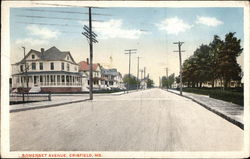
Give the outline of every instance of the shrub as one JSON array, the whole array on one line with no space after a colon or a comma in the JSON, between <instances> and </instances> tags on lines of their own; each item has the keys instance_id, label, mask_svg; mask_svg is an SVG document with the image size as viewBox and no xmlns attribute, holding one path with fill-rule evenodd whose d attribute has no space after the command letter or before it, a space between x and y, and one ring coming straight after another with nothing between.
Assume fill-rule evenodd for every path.
<instances>
[{"instance_id":1,"label":"shrub","mask_svg":"<svg viewBox=\"0 0 250 159\"><path fill-rule=\"evenodd\" d=\"M215 90L217 91L212 91L209 93L209 97L222 100L234 103L240 105L242 105L243 107L244 103L244 94L239 92L223 91Z\"/></svg>"},{"instance_id":2,"label":"shrub","mask_svg":"<svg viewBox=\"0 0 250 159\"><path fill-rule=\"evenodd\" d=\"M221 90L221 88L183 88L183 91L186 92L194 93L196 94L209 95L209 97L226 101L234 103L240 105L244 106L244 94L242 90L232 88L230 89L225 90Z\"/></svg>"}]
</instances>

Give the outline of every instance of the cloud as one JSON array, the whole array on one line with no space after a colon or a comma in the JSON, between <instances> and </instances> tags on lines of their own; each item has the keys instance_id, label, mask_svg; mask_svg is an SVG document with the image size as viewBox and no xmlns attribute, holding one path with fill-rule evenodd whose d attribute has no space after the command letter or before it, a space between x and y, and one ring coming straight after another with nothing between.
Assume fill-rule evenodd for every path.
<instances>
[{"instance_id":1,"label":"cloud","mask_svg":"<svg viewBox=\"0 0 250 159\"><path fill-rule=\"evenodd\" d=\"M24 39L18 39L15 41L15 45L16 44L20 46L27 46L25 45L33 46L44 45L48 44L48 41L46 40L36 39L30 38L26 38Z\"/></svg>"},{"instance_id":2,"label":"cloud","mask_svg":"<svg viewBox=\"0 0 250 159\"><path fill-rule=\"evenodd\" d=\"M201 24L213 27L215 27L219 25L223 24L223 22L214 17L209 17L197 16L196 24L197 22L197 24Z\"/></svg>"},{"instance_id":3,"label":"cloud","mask_svg":"<svg viewBox=\"0 0 250 159\"><path fill-rule=\"evenodd\" d=\"M53 30L48 29L50 28L43 27L36 25L30 25L25 28L29 31L29 34L36 36L41 39L50 39L57 38L58 34L59 36L59 31Z\"/></svg>"},{"instance_id":4,"label":"cloud","mask_svg":"<svg viewBox=\"0 0 250 159\"><path fill-rule=\"evenodd\" d=\"M97 33L99 37L103 39L114 38L119 38L134 39L138 39L141 35L146 34L147 34L147 32L137 29L127 29L123 28L124 25L122 20L120 19L111 19L111 20L104 22L93 22L93 30ZM81 22L81 21L79 22L83 25L86 25L86 22Z\"/></svg>"},{"instance_id":5,"label":"cloud","mask_svg":"<svg viewBox=\"0 0 250 159\"><path fill-rule=\"evenodd\" d=\"M159 30L163 30L167 32L167 34L172 34L177 35L181 32L185 32L187 30L192 28L193 26L189 24L184 22L183 20L178 18L179 17L174 17L172 18L168 18L164 20L161 22L159 23L161 24L156 24L156 26L157 26Z\"/></svg>"}]
</instances>

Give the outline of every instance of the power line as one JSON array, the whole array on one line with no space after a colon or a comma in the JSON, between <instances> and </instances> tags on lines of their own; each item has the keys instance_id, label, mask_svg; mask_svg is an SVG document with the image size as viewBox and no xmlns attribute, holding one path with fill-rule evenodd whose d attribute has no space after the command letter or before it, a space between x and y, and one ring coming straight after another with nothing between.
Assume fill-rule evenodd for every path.
<instances>
[{"instance_id":1,"label":"power line","mask_svg":"<svg viewBox=\"0 0 250 159\"><path fill-rule=\"evenodd\" d=\"M55 17L41 16L37 16L23 15L15 15L18 17L32 18L36 18L49 19L53 19L68 20L75 20L88 21L87 19L83 19L73 18L67 18Z\"/></svg>"},{"instance_id":2,"label":"power line","mask_svg":"<svg viewBox=\"0 0 250 159\"><path fill-rule=\"evenodd\" d=\"M77 7L91 8L100 9L105 9L108 7L105 8L101 7L87 6L73 5L60 4L50 3L37 3L39 2L33 4L41 5L45 5L58 6L64 6Z\"/></svg>"},{"instance_id":3,"label":"power line","mask_svg":"<svg viewBox=\"0 0 250 159\"><path fill-rule=\"evenodd\" d=\"M88 13L79 12L73 11L69 11L55 10L49 10L45 9L47 10L43 9L25 9L26 11L41 12L48 12L61 13L65 13L69 14L67 13L76 14L83 14L87 15Z\"/></svg>"},{"instance_id":4,"label":"power line","mask_svg":"<svg viewBox=\"0 0 250 159\"><path fill-rule=\"evenodd\" d=\"M88 13L84 12L69 11L57 10L49 10L45 9L47 10L43 9L25 9L26 11L39 12L50 12L59 13L74 14L81 14L88 15ZM92 15L96 15L107 16L112 16L114 15L107 14L93 13L92 14Z\"/></svg>"},{"instance_id":5,"label":"power line","mask_svg":"<svg viewBox=\"0 0 250 159\"><path fill-rule=\"evenodd\" d=\"M82 25L73 25L69 24L71 25L67 24L63 24L51 23L43 23L29 22L16 21L16 23L29 24L45 25L57 26L72 27L79 27Z\"/></svg>"}]
</instances>

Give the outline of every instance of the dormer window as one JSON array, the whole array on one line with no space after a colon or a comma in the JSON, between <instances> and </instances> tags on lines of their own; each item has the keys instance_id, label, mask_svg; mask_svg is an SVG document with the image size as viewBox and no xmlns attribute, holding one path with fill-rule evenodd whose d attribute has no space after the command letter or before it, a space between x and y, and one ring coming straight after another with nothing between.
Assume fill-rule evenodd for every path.
<instances>
[{"instance_id":1,"label":"dormer window","mask_svg":"<svg viewBox=\"0 0 250 159\"><path fill-rule=\"evenodd\" d=\"M67 60L69 60L69 56L67 56Z\"/></svg>"},{"instance_id":2,"label":"dormer window","mask_svg":"<svg viewBox=\"0 0 250 159\"><path fill-rule=\"evenodd\" d=\"M32 55L32 59L35 59L35 55L33 53Z\"/></svg>"}]
</instances>

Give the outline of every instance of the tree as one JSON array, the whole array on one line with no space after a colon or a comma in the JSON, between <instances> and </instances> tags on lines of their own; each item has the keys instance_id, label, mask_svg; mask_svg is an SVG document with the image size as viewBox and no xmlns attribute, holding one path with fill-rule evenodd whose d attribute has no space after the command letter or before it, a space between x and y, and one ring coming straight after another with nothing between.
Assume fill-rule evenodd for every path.
<instances>
[{"instance_id":1,"label":"tree","mask_svg":"<svg viewBox=\"0 0 250 159\"><path fill-rule=\"evenodd\" d=\"M127 86L127 88L129 84L130 88L135 88L133 87L137 86L138 82L136 77L134 75L130 74L130 78L128 74L125 74L123 77L123 81Z\"/></svg>"},{"instance_id":2,"label":"tree","mask_svg":"<svg viewBox=\"0 0 250 159\"><path fill-rule=\"evenodd\" d=\"M196 69L194 70L195 76L197 80L198 84L199 82L199 87L202 87L202 83L205 82L210 81L211 79L210 73L211 71L210 65L211 61L211 58L209 56L210 51L210 47L207 45L202 44L194 53L194 57L195 62L197 65Z\"/></svg>"},{"instance_id":3,"label":"tree","mask_svg":"<svg viewBox=\"0 0 250 159\"><path fill-rule=\"evenodd\" d=\"M179 85L180 81L180 76L179 76L175 77L176 84L177 82Z\"/></svg>"},{"instance_id":4,"label":"tree","mask_svg":"<svg viewBox=\"0 0 250 159\"><path fill-rule=\"evenodd\" d=\"M192 83L192 87L198 86L202 87L202 83L210 81L212 82L212 87L214 87L214 81L219 78L224 84L223 88L226 88L232 79L233 80L240 81L242 77L242 72L240 67L236 59L241 53L243 49L241 48L240 43L240 39L238 39L233 35L236 34L231 32L225 35L225 41L221 40L219 36L215 35L213 41L208 45L203 44L195 50L194 54L184 61L183 66L183 73L182 71L183 78L183 82L188 84L188 88Z\"/></svg>"},{"instance_id":5,"label":"tree","mask_svg":"<svg viewBox=\"0 0 250 159\"><path fill-rule=\"evenodd\" d=\"M218 68L218 58L219 50L223 43L223 42L218 35L214 35L213 41L209 44L210 50L209 54L210 60L210 75L212 84L212 88L214 88L214 82L219 76L219 74L217 70Z\"/></svg>"},{"instance_id":6,"label":"tree","mask_svg":"<svg viewBox=\"0 0 250 159\"><path fill-rule=\"evenodd\" d=\"M154 87L154 83L153 80L152 80L148 78L147 83L147 87L150 88Z\"/></svg>"},{"instance_id":7,"label":"tree","mask_svg":"<svg viewBox=\"0 0 250 159\"><path fill-rule=\"evenodd\" d=\"M241 40L234 36L236 34L231 32L225 35L225 39L219 49L218 54L218 67L217 72L220 78L223 80L224 88L227 88L231 80L240 80L241 78L241 69L238 63L236 58L241 54L243 49L241 48L240 43Z\"/></svg>"},{"instance_id":8,"label":"tree","mask_svg":"<svg viewBox=\"0 0 250 159\"><path fill-rule=\"evenodd\" d=\"M175 74L174 73L169 76L168 77L164 76L162 78L162 85L163 87L172 88L172 86L174 82L175 78Z\"/></svg>"}]
</instances>

